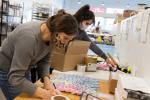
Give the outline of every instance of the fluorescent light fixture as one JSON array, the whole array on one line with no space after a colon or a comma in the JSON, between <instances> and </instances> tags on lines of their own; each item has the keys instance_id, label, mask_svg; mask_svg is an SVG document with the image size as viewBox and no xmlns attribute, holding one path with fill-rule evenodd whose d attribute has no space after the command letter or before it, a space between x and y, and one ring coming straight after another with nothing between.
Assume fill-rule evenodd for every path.
<instances>
[{"instance_id":1,"label":"fluorescent light fixture","mask_svg":"<svg viewBox=\"0 0 150 100\"><path fill-rule=\"evenodd\" d=\"M127 3L126 8L130 8L130 4L128 4Z\"/></svg>"},{"instance_id":2,"label":"fluorescent light fixture","mask_svg":"<svg viewBox=\"0 0 150 100\"><path fill-rule=\"evenodd\" d=\"M81 0L77 0L79 1L76 3L81 4Z\"/></svg>"},{"instance_id":3,"label":"fluorescent light fixture","mask_svg":"<svg viewBox=\"0 0 150 100\"><path fill-rule=\"evenodd\" d=\"M101 4L103 7L105 5L103 1Z\"/></svg>"}]
</instances>

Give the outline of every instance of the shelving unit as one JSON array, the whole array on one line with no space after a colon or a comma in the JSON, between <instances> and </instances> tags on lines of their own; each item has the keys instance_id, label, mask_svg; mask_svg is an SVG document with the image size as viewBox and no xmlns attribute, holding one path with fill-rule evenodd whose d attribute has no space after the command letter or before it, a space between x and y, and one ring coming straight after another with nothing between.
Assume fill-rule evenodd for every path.
<instances>
[{"instance_id":1,"label":"shelving unit","mask_svg":"<svg viewBox=\"0 0 150 100\"><path fill-rule=\"evenodd\" d=\"M12 5L11 3L9 6L9 13L10 11L10 9L12 9L12 13L10 13L9 14L10 17L19 17L21 19L20 22L21 24L23 21L23 15L24 7L24 3L22 4Z\"/></svg>"},{"instance_id":2,"label":"shelving unit","mask_svg":"<svg viewBox=\"0 0 150 100\"><path fill-rule=\"evenodd\" d=\"M7 33L12 31L17 25L22 23L23 21L23 16L24 4L11 4L10 5L9 0L2 0L1 3L0 18L0 46L2 42L2 41L6 36L7 38ZM15 21L16 20L18 21Z\"/></svg>"},{"instance_id":3,"label":"shelving unit","mask_svg":"<svg viewBox=\"0 0 150 100\"><path fill-rule=\"evenodd\" d=\"M38 20L44 21L47 20L48 16L49 17L50 8L46 7L43 6L37 3L35 3L34 5L33 3L32 15L32 19L33 21Z\"/></svg>"},{"instance_id":4,"label":"shelving unit","mask_svg":"<svg viewBox=\"0 0 150 100\"><path fill-rule=\"evenodd\" d=\"M2 38L3 35L6 35L7 29L8 29L8 16L7 16L8 15L8 11L9 11L9 1L8 0L3 0L1 1L1 9L0 9L0 46L1 46ZM5 30L3 31L3 26L5 26ZM3 33L4 32L4 33Z\"/></svg>"},{"instance_id":5,"label":"shelving unit","mask_svg":"<svg viewBox=\"0 0 150 100\"><path fill-rule=\"evenodd\" d=\"M8 18L9 16L9 22L10 30L8 31L11 31L18 25L22 23L23 23L23 17L24 7L24 3L20 4L9 4L9 13Z\"/></svg>"}]
</instances>

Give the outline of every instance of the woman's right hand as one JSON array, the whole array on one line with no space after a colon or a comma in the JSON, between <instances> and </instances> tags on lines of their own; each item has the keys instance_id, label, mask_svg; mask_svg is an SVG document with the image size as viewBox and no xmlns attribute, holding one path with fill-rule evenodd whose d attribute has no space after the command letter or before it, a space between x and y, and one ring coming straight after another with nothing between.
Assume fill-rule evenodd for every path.
<instances>
[{"instance_id":1,"label":"woman's right hand","mask_svg":"<svg viewBox=\"0 0 150 100\"><path fill-rule=\"evenodd\" d=\"M37 90L36 88L35 92L33 96L41 98L44 100L50 100L52 96L56 95L52 93L54 92L52 92L49 90L44 89L39 87L37 87Z\"/></svg>"}]
</instances>

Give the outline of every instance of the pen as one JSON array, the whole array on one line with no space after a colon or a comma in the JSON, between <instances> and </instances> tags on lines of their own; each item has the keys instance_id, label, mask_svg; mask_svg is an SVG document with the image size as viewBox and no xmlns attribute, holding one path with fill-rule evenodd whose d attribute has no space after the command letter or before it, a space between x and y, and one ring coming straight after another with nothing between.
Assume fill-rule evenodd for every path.
<instances>
[{"instance_id":1,"label":"pen","mask_svg":"<svg viewBox=\"0 0 150 100\"><path fill-rule=\"evenodd\" d=\"M54 83L53 84L53 85L56 90L56 87Z\"/></svg>"}]
</instances>

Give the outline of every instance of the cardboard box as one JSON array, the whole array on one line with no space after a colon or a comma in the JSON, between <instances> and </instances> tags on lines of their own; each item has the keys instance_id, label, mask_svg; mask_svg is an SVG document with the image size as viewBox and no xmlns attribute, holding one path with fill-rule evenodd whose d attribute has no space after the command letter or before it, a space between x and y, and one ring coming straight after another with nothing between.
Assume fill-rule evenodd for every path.
<instances>
[{"instance_id":1,"label":"cardboard box","mask_svg":"<svg viewBox=\"0 0 150 100\"><path fill-rule=\"evenodd\" d=\"M110 73L109 82L109 93L114 94L115 92L115 88L117 87L118 77L118 73L116 72L112 72Z\"/></svg>"},{"instance_id":2,"label":"cardboard box","mask_svg":"<svg viewBox=\"0 0 150 100\"><path fill-rule=\"evenodd\" d=\"M114 24L121 23L122 20L124 20L124 18L122 14L117 14L115 20L114 19Z\"/></svg>"},{"instance_id":3,"label":"cardboard box","mask_svg":"<svg viewBox=\"0 0 150 100\"><path fill-rule=\"evenodd\" d=\"M88 67L87 65L86 70L88 72L96 72L97 70L96 64L92 63L88 63Z\"/></svg>"},{"instance_id":4,"label":"cardboard box","mask_svg":"<svg viewBox=\"0 0 150 100\"><path fill-rule=\"evenodd\" d=\"M85 64L88 66L89 63L93 63L96 64L97 62L97 57L93 56L86 56L84 59Z\"/></svg>"},{"instance_id":5,"label":"cardboard box","mask_svg":"<svg viewBox=\"0 0 150 100\"><path fill-rule=\"evenodd\" d=\"M70 42L66 51L64 50L63 49L61 53L61 50L57 49L57 51L55 48L52 54L51 65L53 68L54 66L54 69L61 71L69 71L74 70L77 64L83 63L84 58L87 54L88 48L89 50L90 42L85 41L81 41L78 40Z\"/></svg>"},{"instance_id":6,"label":"cardboard box","mask_svg":"<svg viewBox=\"0 0 150 100\"><path fill-rule=\"evenodd\" d=\"M87 67L86 66L86 71L89 72L96 72L96 66L97 60L97 56L86 56L84 59L84 61Z\"/></svg>"},{"instance_id":7,"label":"cardboard box","mask_svg":"<svg viewBox=\"0 0 150 100\"><path fill-rule=\"evenodd\" d=\"M136 13L135 12L134 10L124 10L123 15L124 18L127 18L132 16Z\"/></svg>"}]
</instances>

